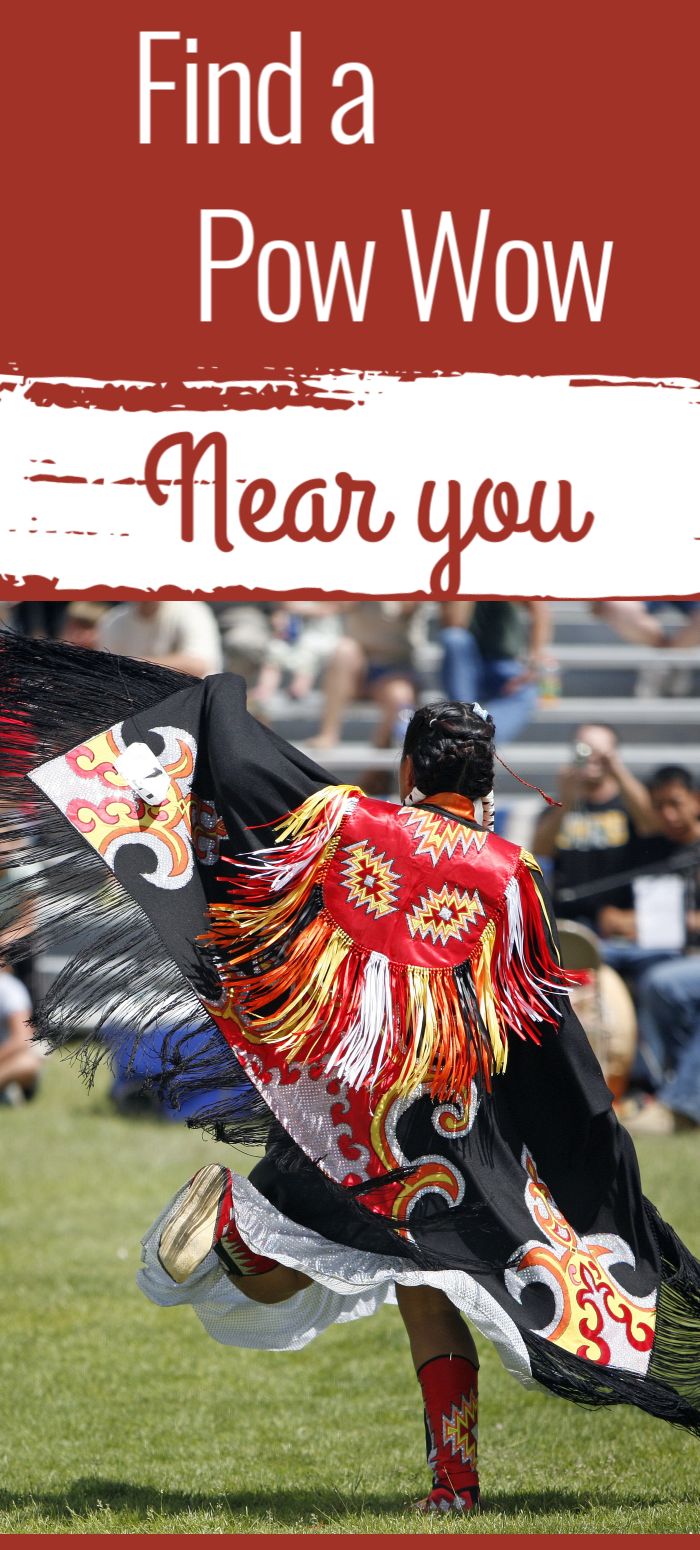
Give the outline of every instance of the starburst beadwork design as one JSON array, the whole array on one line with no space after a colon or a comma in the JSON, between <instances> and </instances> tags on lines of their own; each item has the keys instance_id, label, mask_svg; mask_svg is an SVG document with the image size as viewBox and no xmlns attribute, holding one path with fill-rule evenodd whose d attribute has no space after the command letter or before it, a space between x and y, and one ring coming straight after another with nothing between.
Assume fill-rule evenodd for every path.
<instances>
[{"instance_id":1,"label":"starburst beadwork design","mask_svg":"<svg viewBox=\"0 0 700 1550\"><path fill-rule=\"evenodd\" d=\"M345 858L341 868L341 882L351 903L357 908L361 908L378 919L395 911L401 879L394 869L392 862L366 842L357 842L346 847L343 853Z\"/></svg>"},{"instance_id":2,"label":"starburst beadwork design","mask_svg":"<svg viewBox=\"0 0 700 1550\"><path fill-rule=\"evenodd\" d=\"M446 885L438 892L430 889L407 916L407 924L413 937L431 938L434 943L445 945L451 940L459 939L468 934L478 916L486 916L477 890L473 894L456 888L450 889Z\"/></svg>"},{"instance_id":3,"label":"starburst beadwork design","mask_svg":"<svg viewBox=\"0 0 700 1550\"><path fill-rule=\"evenodd\" d=\"M453 1403L450 1415L443 1415L443 1445L450 1445L453 1456L459 1455L463 1464L476 1468L478 1430L477 1421L477 1395L473 1392L468 1395L463 1395L460 1404Z\"/></svg>"}]
</instances>

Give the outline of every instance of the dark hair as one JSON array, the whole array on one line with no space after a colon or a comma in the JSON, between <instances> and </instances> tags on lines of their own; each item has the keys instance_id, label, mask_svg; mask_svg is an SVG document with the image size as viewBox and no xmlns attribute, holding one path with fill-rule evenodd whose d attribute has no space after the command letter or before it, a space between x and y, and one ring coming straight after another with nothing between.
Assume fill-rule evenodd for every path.
<instances>
[{"instance_id":1,"label":"dark hair","mask_svg":"<svg viewBox=\"0 0 700 1550\"><path fill-rule=\"evenodd\" d=\"M422 707L415 712L408 725L403 746L403 757L410 756L413 762L416 786L427 796L442 791L454 791L472 798L480 798L489 794L494 785L494 721L490 715L480 715L471 704L459 702L443 702Z\"/></svg>"},{"instance_id":2,"label":"dark hair","mask_svg":"<svg viewBox=\"0 0 700 1550\"><path fill-rule=\"evenodd\" d=\"M648 781L648 790L653 792L663 787L673 784L678 784L690 792L696 792L696 783L689 769L680 765L669 764L656 769Z\"/></svg>"}]
</instances>

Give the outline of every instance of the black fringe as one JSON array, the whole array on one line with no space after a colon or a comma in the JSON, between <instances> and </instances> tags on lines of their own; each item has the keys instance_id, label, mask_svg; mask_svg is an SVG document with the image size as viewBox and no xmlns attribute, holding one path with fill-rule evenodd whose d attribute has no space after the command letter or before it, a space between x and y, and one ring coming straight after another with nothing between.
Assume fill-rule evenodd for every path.
<instances>
[{"instance_id":1,"label":"black fringe","mask_svg":"<svg viewBox=\"0 0 700 1550\"><path fill-rule=\"evenodd\" d=\"M78 948L34 1013L36 1033L56 1050L71 1046L89 1083L102 1060L124 1059L124 1022L133 1030L126 1064L134 1068L141 1049L152 1052L160 1044L160 1073L146 1080L160 1100L177 1110L201 1095L202 1103L188 1118L188 1124L240 1145L265 1143L270 1125L270 1112L165 948L152 924L95 853L77 835L42 791L26 778L29 770L61 754L82 741L199 680L146 662L0 632L0 840L9 875L0 876L0 956L12 962L32 951L61 950L68 935ZM12 925L24 911L30 934L13 941ZM169 1030L162 1041L157 1030L164 1026Z\"/></svg>"},{"instance_id":2,"label":"black fringe","mask_svg":"<svg viewBox=\"0 0 700 1550\"><path fill-rule=\"evenodd\" d=\"M489 1030L481 1014L478 995L474 984L471 960L467 960L453 969L453 977L462 1011L464 1027L470 1054L473 1050L474 1040L472 1029L476 1028L480 1045L488 1051L491 1069L495 1069L496 1058ZM474 1080L478 1099L480 1103L490 1098L490 1091L487 1087L479 1058L474 1061L475 1069Z\"/></svg>"},{"instance_id":3,"label":"black fringe","mask_svg":"<svg viewBox=\"0 0 700 1550\"><path fill-rule=\"evenodd\" d=\"M645 1199L643 1208L659 1244L662 1266L657 1305L655 1338L647 1375L643 1377L623 1372L619 1368L603 1367L560 1349L534 1333L519 1329L530 1356L533 1377L556 1395L590 1407L630 1403L657 1418L683 1427L700 1438L700 1265L668 1224L663 1221L653 1204Z\"/></svg>"},{"instance_id":4,"label":"black fringe","mask_svg":"<svg viewBox=\"0 0 700 1550\"><path fill-rule=\"evenodd\" d=\"M669 1224L662 1219L653 1203L645 1199L645 1212L656 1238L662 1262L662 1278L659 1294L656 1332L649 1374L660 1382L670 1386L692 1405L700 1418L700 1263L688 1249Z\"/></svg>"},{"instance_id":5,"label":"black fringe","mask_svg":"<svg viewBox=\"0 0 700 1550\"><path fill-rule=\"evenodd\" d=\"M604 1368L555 1346L550 1342L521 1328L520 1333L528 1351L533 1377L553 1394L590 1408L623 1404L632 1404L654 1417L682 1427L700 1438L700 1410L668 1386L648 1375L644 1377L624 1372L618 1368Z\"/></svg>"}]
</instances>

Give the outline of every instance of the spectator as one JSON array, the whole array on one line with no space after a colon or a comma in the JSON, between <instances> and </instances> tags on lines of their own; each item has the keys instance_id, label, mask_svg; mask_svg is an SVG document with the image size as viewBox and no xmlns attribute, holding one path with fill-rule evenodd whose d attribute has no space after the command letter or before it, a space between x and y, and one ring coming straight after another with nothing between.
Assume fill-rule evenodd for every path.
<instances>
[{"instance_id":1,"label":"spectator","mask_svg":"<svg viewBox=\"0 0 700 1550\"><path fill-rule=\"evenodd\" d=\"M689 772L680 766L665 766L656 772L650 783L653 806L667 849L667 858L679 859L682 851L688 852L688 867L683 873L685 884L685 916L688 947L695 948L695 953L672 958L647 970L638 986L638 1014L641 1056L654 1097L630 1112L626 1109L622 1116L633 1134L666 1135L700 1126L700 956L696 950L700 941L700 797Z\"/></svg>"},{"instance_id":2,"label":"spectator","mask_svg":"<svg viewBox=\"0 0 700 1550\"><path fill-rule=\"evenodd\" d=\"M540 602L515 603L506 601L473 603L454 601L442 605L443 686L447 700L481 703L494 716L499 744L512 741L528 723L536 707L540 680L547 661L547 650L551 636L551 623L548 603Z\"/></svg>"},{"instance_id":3,"label":"spectator","mask_svg":"<svg viewBox=\"0 0 700 1550\"><path fill-rule=\"evenodd\" d=\"M18 858L15 845L9 836L6 824L0 818L0 973L3 972L4 959L11 951L14 958L14 972L21 982L31 984L33 971L32 934L35 917L35 902L40 876L40 867L25 856ZM31 759L31 748L27 746L27 764ZM20 958L19 949L20 943L24 950Z\"/></svg>"},{"instance_id":4,"label":"spectator","mask_svg":"<svg viewBox=\"0 0 700 1550\"><path fill-rule=\"evenodd\" d=\"M605 880L634 866L645 856L653 859L645 838L653 832L655 823L650 794L625 766L619 752L617 735L613 728L604 724L583 724L575 733L572 763L560 771L558 795L562 806L549 808L538 818L532 847L541 858L552 860L552 881L555 912L591 927L606 939L622 935L629 946L630 931L626 912L632 909L632 887L605 888ZM576 900L561 897L565 889L595 889ZM606 961L615 961L615 954L605 950Z\"/></svg>"},{"instance_id":5,"label":"spectator","mask_svg":"<svg viewBox=\"0 0 700 1550\"><path fill-rule=\"evenodd\" d=\"M125 654L201 677L221 671L223 660L220 636L215 616L208 605L201 602L162 601L150 600L121 604L105 615L99 625L99 644L103 648L119 654Z\"/></svg>"},{"instance_id":6,"label":"spectator","mask_svg":"<svg viewBox=\"0 0 700 1550\"><path fill-rule=\"evenodd\" d=\"M410 623L417 605L383 601L336 605L343 615L344 633L337 642L329 662L324 686L325 702L320 729L313 741L315 747L330 747L340 740L343 716L350 702L366 693L376 700L382 712L375 738L377 747L391 747L396 719L404 709L412 708L415 703L415 678Z\"/></svg>"},{"instance_id":7,"label":"spectator","mask_svg":"<svg viewBox=\"0 0 700 1550\"><path fill-rule=\"evenodd\" d=\"M86 600L71 601L67 606L63 615L60 634L61 640L69 644L86 648L95 649L99 648L101 622L106 611L106 605Z\"/></svg>"},{"instance_id":8,"label":"spectator","mask_svg":"<svg viewBox=\"0 0 700 1550\"><path fill-rule=\"evenodd\" d=\"M686 767L678 765L666 765L658 768L650 778L648 785L657 831L665 839L667 856L677 856L679 849L696 845L700 839L700 795L690 772ZM700 923L694 918L692 922L693 929L697 934Z\"/></svg>"},{"instance_id":9,"label":"spectator","mask_svg":"<svg viewBox=\"0 0 700 1550\"><path fill-rule=\"evenodd\" d=\"M230 604L219 617L222 630L226 664L229 670L242 675L250 689L255 682L267 653L270 634L270 605L262 603L260 605Z\"/></svg>"},{"instance_id":10,"label":"spectator","mask_svg":"<svg viewBox=\"0 0 700 1550\"><path fill-rule=\"evenodd\" d=\"M338 638L338 621L337 606L320 602L282 604L274 610L271 617L271 632L252 694L253 700L263 708L286 678L288 695L295 700L304 699L311 691L319 674L332 654Z\"/></svg>"},{"instance_id":11,"label":"spectator","mask_svg":"<svg viewBox=\"0 0 700 1550\"><path fill-rule=\"evenodd\" d=\"M42 1057L37 1046L32 1042L31 1015L31 1002L25 986L11 973L0 967L0 1105L15 1106L35 1094Z\"/></svg>"},{"instance_id":12,"label":"spectator","mask_svg":"<svg viewBox=\"0 0 700 1550\"><path fill-rule=\"evenodd\" d=\"M652 827L657 838L648 839L642 851L633 855L631 864L640 868L640 877L645 864L666 861L700 840L700 811L698 795L690 772L681 766L670 765L659 768L648 782ZM634 943L637 933L634 903L632 898L624 909L610 903L599 910L598 928L604 936L614 936ZM687 941L693 945L700 942L700 912L695 872L692 867L686 878L686 925Z\"/></svg>"},{"instance_id":13,"label":"spectator","mask_svg":"<svg viewBox=\"0 0 700 1550\"><path fill-rule=\"evenodd\" d=\"M666 693L677 695L687 695L692 687L690 670L673 664L673 649L690 648L700 644L700 603L696 600L652 600L606 600L592 604L592 612L606 623L624 641L670 651L669 657L660 656L659 665L643 666L636 677L635 694L640 697L651 697ZM663 628L659 616L669 609L679 613L684 621L673 636Z\"/></svg>"}]
</instances>

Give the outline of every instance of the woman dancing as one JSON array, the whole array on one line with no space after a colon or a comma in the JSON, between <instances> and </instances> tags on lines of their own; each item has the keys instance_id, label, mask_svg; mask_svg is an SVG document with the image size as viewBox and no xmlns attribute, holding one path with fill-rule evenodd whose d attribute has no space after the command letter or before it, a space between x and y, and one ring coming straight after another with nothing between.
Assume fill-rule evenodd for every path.
<instances>
[{"instance_id":1,"label":"woman dancing","mask_svg":"<svg viewBox=\"0 0 700 1550\"><path fill-rule=\"evenodd\" d=\"M469 1512L478 1506L476 1349L466 1319L491 1340L514 1377L589 1406L628 1402L697 1433L700 1429L700 1265L642 1194L633 1146L615 1119L608 1090L571 1007L536 861L493 833L494 724L477 705L445 704L419 709L408 726L400 773L401 806L372 800L329 775L247 714L243 680L224 674L200 682L118 658L3 637L0 644L4 708L2 769L15 801L2 826L45 862L36 933L56 937L68 897L91 942L54 985L38 1027L55 1046L90 1022L96 1059L123 1036L109 1019L131 985L134 1048L161 1024L159 1086L172 1102L197 1101L190 1123L210 1129L220 1142L262 1141L265 1153L246 1179L217 1161L185 1185L144 1238L140 1287L157 1304L190 1303L210 1335L226 1344L294 1350L334 1322L366 1316L388 1299L398 1301L422 1392L432 1483L424 1510Z\"/></svg>"}]
</instances>

